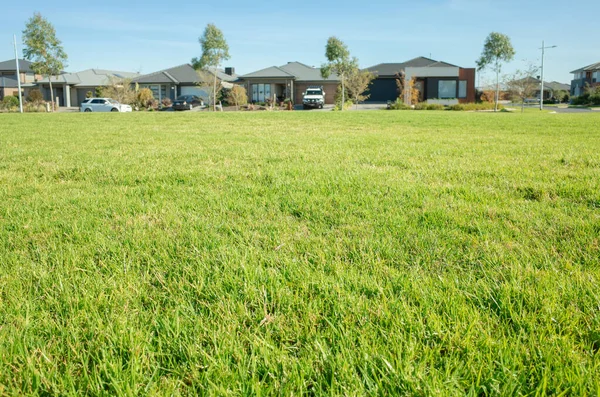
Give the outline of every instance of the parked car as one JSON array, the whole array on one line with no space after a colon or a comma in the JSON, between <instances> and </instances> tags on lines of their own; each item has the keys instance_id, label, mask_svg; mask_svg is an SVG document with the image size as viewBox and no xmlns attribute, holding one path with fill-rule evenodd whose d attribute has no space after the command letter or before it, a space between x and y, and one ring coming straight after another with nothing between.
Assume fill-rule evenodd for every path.
<instances>
[{"instance_id":1,"label":"parked car","mask_svg":"<svg viewBox=\"0 0 600 397\"><path fill-rule=\"evenodd\" d=\"M89 98L84 101L81 105L80 110L82 112L132 112L132 107L129 105L122 104L117 101L110 98Z\"/></svg>"},{"instance_id":2,"label":"parked car","mask_svg":"<svg viewBox=\"0 0 600 397\"><path fill-rule=\"evenodd\" d=\"M322 109L324 105L325 99L325 93L322 87L316 87L318 86L312 87L312 86L307 88L307 91L303 93L303 109L316 108Z\"/></svg>"},{"instance_id":3,"label":"parked car","mask_svg":"<svg viewBox=\"0 0 600 397\"><path fill-rule=\"evenodd\" d=\"M203 106L204 104L203 100L199 97L195 95L180 95L177 99L173 101L172 108L175 110L191 110L195 107Z\"/></svg>"}]
</instances>

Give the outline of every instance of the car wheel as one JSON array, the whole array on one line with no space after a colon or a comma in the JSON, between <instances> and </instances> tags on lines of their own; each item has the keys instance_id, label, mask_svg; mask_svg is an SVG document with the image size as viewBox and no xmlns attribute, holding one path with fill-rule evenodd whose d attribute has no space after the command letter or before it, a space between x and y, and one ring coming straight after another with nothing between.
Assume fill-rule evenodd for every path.
<instances>
[{"instance_id":1,"label":"car wheel","mask_svg":"<svg viewBox=\"0 0 600 397\"><path fill-rule=\"evenodd\" d=\"M323 104L322 104L318 107L321 109L323 109Z\"/></svg>"},{"instance_id":2,"label":"car wheel","mask_svg":"<svg viewBox=\"0 0 600 397\"><path fill-rule=\"evenodd\" d=\"M86 112L90 112L93 111L89 108L87 108L83 111Z\"/></svg>"},{"instance_id":3,"label":"car wheel","mask_svg":"<svg viewBox=\"0 0 600 397\"><path fill-rule=\"evenodd\" d=\"M110 112L116 112L120 111L116 108L114 108L110 110L112 111Z\"/></svg>"}]
</instances>

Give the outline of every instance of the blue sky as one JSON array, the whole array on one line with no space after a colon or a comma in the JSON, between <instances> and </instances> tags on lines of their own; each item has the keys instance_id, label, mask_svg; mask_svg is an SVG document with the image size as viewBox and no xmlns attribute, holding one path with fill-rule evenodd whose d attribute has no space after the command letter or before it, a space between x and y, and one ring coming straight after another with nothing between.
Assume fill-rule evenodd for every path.
<instances>
[{"instance_id":1,"label":"blue sky","mask_svg":"<svg viewBox=\"0 0 600 397\"><path fill-rule=\"evenodd\" d=\"M510 36L517 53L514 61L505 67L506 72L526 67L528 63L539 63L541 41L559 47L547 51L545 74L548 80L570 82L570 70L600 61L597 27L594 17L600 10L598 0L578 1L576 6L567 1L509 0L428 0L314 1L258 1L176 2L148 0L142 2L105 0L95 2L77 1L52 2L36 0L24 2L10 2L2 7L0 18L0 61L13 57L12 35L16 34L21 50L20 35L28 18L37 10L53 23L69 57L67 71L97 68L147 73L188 62L200 53L198 39L207 23L214 23L223 31L230 46L231 59L223 66L234 66L240 74L296 60L316 67L324 61L324 47L328 37L334 35L342 39L364 68L382 62L400 62L422 55L466 67L474 67L486 36L493 30ZM485 81L490 77L482 73L481 80Z\"/></svg>"}]
</instances>

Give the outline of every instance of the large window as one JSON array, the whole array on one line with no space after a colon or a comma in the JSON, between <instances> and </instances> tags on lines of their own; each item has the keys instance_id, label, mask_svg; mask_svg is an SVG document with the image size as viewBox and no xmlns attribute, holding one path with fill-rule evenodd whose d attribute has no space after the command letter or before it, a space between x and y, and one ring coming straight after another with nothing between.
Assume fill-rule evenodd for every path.
<instances>
[{"instance_id":1,"label":"large window","mask_svg":"<svg viewBox=\"0 0 600 397\"><path fill-rule=\"evenodd\" d=\"M459 83L459 87L458 98L466 98L467 96L467 81L465 80L460 80Z\"/></svg>"},{"instance_id":2,"label":"large window","mask_svg":"<svg viewBox=\"0 0 600 397\"><path fill-rule=\"evenodd\" d=\"M252 101L255 102L264 102L268 99L272 99L271 92L271 85L269 84L252 84Z\"/></svg>"},{"instance_id":3,"label":"large window","mask_svg":"<svg viewBox=\"0 0 600 397\"><path fill-rule=\"evenodd\" d=\"M440 99L456 98L456 94L457 82L456 80L440 80L438 84L438 95Z\"/></svg>"}]
</instances>

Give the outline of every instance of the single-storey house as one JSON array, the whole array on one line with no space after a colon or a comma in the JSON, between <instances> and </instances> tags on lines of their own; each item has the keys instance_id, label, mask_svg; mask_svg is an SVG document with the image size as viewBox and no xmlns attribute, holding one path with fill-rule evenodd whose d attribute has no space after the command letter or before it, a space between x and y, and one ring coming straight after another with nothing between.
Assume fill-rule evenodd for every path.
<instances>
[{"instance_id":1,"label":"single-storey house","mask_svg":"<svg viewBox=\"0 0 600 397\"><path fill-rule=\"evenodd\" d=\"M571 96L579 96L583 94L587 84L591 87L600 86L600 62L598 62L593 64L580 68L571 72L575 76L571 82Z\"/></svg>"},{"instance_id":2,"label":"single-storey house","mask_svg":"<svg viewBox=\"0 0 600 397\"><path fill-rule=\"evenodd\" d=\"M396 80L401 72L404 72L406 80L410 81L414 76L416 80L416 86L420 94L419 101L438 101L442 103L467 103L475 101L475 68L463 68L452 64L423 57L418 57L402 63L382 63L365 69L376 75L369 89L370 98L366 102L380 102L395 101L399 96Z\"/></svg>"},{"instance_id":3,"label":"single-storey house","mask_svg":"<svg viewBox=\"0 0 600 397\"><path fill-rule=\"evenodd\" d=\"M13 95L18 97L18 84L16 67L16 63L14 59L0 62L0 100L7 96ZM22 59L18 59L21 85L23 95L27 95L29 90L35 87L35 82L43 77L35 74L31 67L32 62Z\"/></svg>"},{"instance_id":4,"label":"single-storey house","mask_svg":"<svg viewBox=\"0 0 600 397\"><path fill-rule=\"evenodd\" d=\"M54 97L58 99L58 106L75 107L80 106L89 94L95 96L96 88L109 85L112 79L132 79L140 75L137 73L95 69L89 69L80 72L72 73L66 73L51 77ZM45 100L50 101L50 92L49 79L45 78L38 81L37 85L40 89Z\"/></svg>"},{"instance_id":5,"label":"single-storey house","mask_svg":"<svg viewBox=\"0 0 600 397\"><path fill-rule=\"evenodd\" d=\"M190 63L181 65L137 77L131 82L138 84L140 88L148 88L152 90L155 99L161 100L167 98L173 100L182 95L196 95L202 98L208 103L209 96L206 87L201 87L201 76ZM235 73L235 68L228 67L223 70L217 70L217 77L222 83L223 87L230 88L233 82L237 81L238 77ZM211 72L207 73L212 76Z\"/></svg>"},{"instance_id":6,"label":"single-storey house","mask_svg":"<svg viewBox=\"0 0 600 397\"><path fill-rule=\"evenodd\" d=\"M325 92L325 104L333 104L337 88L339 84L339 79L334 73L327 79L323 78L319 68L312 67L299 62L289 62L285 65L281 66L273 66L240 76L240 78L248 93L249 101L254 102L264 102L275 97L278 101L282 101L288 98L292 99L294 103L302 103L302 94L309 86L317 86L322 87Z\"/></svg>"}]
</instances>

